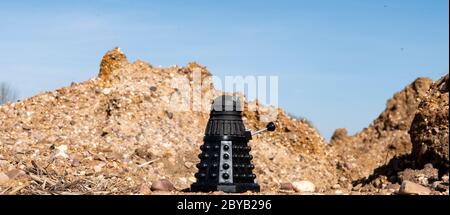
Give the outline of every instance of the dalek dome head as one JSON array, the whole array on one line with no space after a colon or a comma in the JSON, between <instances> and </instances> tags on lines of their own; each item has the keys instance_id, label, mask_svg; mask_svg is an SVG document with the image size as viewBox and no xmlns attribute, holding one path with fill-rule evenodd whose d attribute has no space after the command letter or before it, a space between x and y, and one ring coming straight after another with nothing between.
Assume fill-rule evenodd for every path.
<instances>
[{"instance_id":1,"label":"dalek dome head","mask_svg":"<svg viewBox=\"0 0 450 215\"><path fill-rule=\"evenodd\" d=\"M235 96L231 96L223 95L218 97L213 101L211 109L211 112L239 112L239 113L243 111L243 108L239 97Z\"/></svg>"}]
</instances>

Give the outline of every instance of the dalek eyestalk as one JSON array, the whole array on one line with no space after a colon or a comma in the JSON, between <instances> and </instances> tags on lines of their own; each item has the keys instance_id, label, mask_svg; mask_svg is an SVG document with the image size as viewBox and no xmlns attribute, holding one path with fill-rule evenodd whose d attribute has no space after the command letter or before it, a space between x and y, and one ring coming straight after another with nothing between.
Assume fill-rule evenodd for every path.
<instances>
[{"instance_id":1,"label":"dalek eyestalk","mask_svg":"<svg viewBox=\"0 0 450 215\"><path fill-rule=\"evenodd\" d=\"M238 97L232 96L219 96L214 101L211 109L210 118L205 130L204 143L200 148L202 152L199 154L200 162L197 166L198 171L195 175L197 181L191 185L191 191L196 192L201 192L220 191L237 193L249 191L260 192L260 186L255 181L256 175L253 173L254 165L251 161L254 157L250 154L251 148L248 143L252 136L265 131L275 131L275 123L269 123L266 128L253 132L246 130L242 118L242 106Z\"/></svg>"}]
</instances>

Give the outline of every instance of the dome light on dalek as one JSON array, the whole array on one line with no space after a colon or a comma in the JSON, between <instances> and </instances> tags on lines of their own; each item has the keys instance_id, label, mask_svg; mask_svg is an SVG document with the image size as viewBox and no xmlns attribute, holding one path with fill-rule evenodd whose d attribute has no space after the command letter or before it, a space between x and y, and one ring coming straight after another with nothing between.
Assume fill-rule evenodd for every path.
<instances>
[{"instance_id":1,"label":"dome light on dalek","mask_svg":"<svg viewBox=\"0 0 450 215\"><path fill-rule=\"evenodd\" d=\"M255 166L251 161L254 157L250 154L251 148L248 144L254 135L267 131L274 131L276 127L274 123L270 122L265 128L254 132L247 130L244 125L242 118L242 105L238 96L227 96L223 95L216 98L213 102L208 123L205 130L204 143L200 148L201 152L199 155L200 161L197 165L198 172L195 174L196 182L191 185L191 192L203 192L220 191L234 193L240 193L248 191L259 192L261 187L255 182L256 176L253 172Z\"/></svg>"}]
</instances>

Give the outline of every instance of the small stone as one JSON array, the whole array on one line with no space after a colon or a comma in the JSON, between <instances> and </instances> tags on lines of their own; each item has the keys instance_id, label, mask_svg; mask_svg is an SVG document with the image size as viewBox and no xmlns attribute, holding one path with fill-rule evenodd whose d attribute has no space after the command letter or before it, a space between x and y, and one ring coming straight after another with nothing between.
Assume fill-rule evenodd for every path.
<instances>
[{"instance_id":1,"label":"small stone","mask_svg":"<svg viewBox=\"0 0 450 215\"><path fill-rule=\"evenodd\" d=\"M385 176L381 176L377 178L372 182L372 185L376 188L383 188L383 184L384 186L388 181L387 177Z\"/></svg>"},{"instance_id":2,"label":"small stone","mask_svg":"<svg viewBox=\"0 0 450 215\"><path fill-rule=\"evenodd\" d=\"M414 183L410 181L404 180L399 190L399 194L408 195L426 195L430 194L431 190L421 185Z\"/></svg>"},{"instance_id":3,"label":"small stone","mask_svg":"<svg viewBox=\"0 0 450 215\"><path fill-rule=\"evenodd\" d=\"M147 183L143 183L140 187L139 193L143 195L148 195L152 192L151 191Z\"/></svg>"},{"instance_id":4,"label":"small stone","mask_svg":"<svg viewBox=\"0 0 450 215\"><path fill-rule=\"evenodd\" d=\"M386 185L385 189L390 190L397 191L399 190L401 186L399 184L395 183L396 184L390 184Z\"/></svg>"},{"instance_id":5,"label":"small stone","mask_svg":"<svg viewBox=\"0 0 450 215\"><path fill-rule=\"evenodd\" d=\"M305 181L297 181L292 183L293 187L293 189L297 192L314 192L315 190L315 186L312 182L304 180Z\"/></svg>"},{"instance_id":6,"label":"small stone","mask_svg":"<svg viewBox=\"0 0 450 215\"><path fill-rule=\"evenodd\" d=\"M151 188L151 191L172 191L176 190L172 183L169 180L165 179L160 179L162 180L158 180L153 182L152 183L150 190Z\"/></svg>"},{"instance_id":7,"label":"small stone","mask_svg":"<svg viewBox=\"0 0 450 215\"><path fill-rule=\"evenodd\" d=\"M354 191L360 191L362 187L362 184L358 184L351 189Z\"/></svg>"},{"instance_id":8,"label":"small stone","mask_svg":"<svg viewBox=\"0 0 450 215\"><path fill-rule=\"evenodd\" d=\"M194 177L190 177L188 178L189 182L194 183L196 180L196 178Z\"/></svg>"},{"instance_id":9,"label":"small stone","mask_svg":"<svg viewBox=\"0 0 450 215\"><path fill-rule=\"evenodd\" d=\"M147 148L139 148L135 150L135 154L140 157L144 159L154 159L155 156L150 152L147 151Z\"/></svg>"},{"instance_id":10,"label":"small stone","mask_svg":"<svg viewBox=\"0 0 450 215\"><path fill-rule=\"evenodd\" d=\"M348 189L346 190L352 190L353 186L351 183L348 183L346 188Z\"/></svg>"},{"instance_id":11,"label":"small stone","mask_svg":"<svg viewBox=\"0 0 450 215\"><path fill-rule=\"evenodd\" d=\"M117 152L110 152L112 153L108 153L107 158L108 159L110 160L121 161L123 160L123 155Z\"/></svg>"},{"instance_id":12,"label":"small stone","mask_svg":"<svg viewBox=\"0 0 450 215\"><path fill-rule=\"evenodd\" d=\"M106 161L106 158L102 155L97 154L93 156L93 159L96 160L102 161Z\"/></svg>"},{"instance_id":13,"label":"small stone","mask_svg":"<svg viewBox=\"0 0 450 215\"><path fill-rule=\"evenodd\" d=\"M174 118L173 117L173 113L168 111L165 112L167 117L170 119Z\"/></svg>"},{"instance_id":14,"label":"small stone","mask_svg":"<svg viewBox=\"0 0 450 215\"><path fill-rule=\"evenodd\" d=\"M336 190L341 188L342 187L338 184L336 184L332 186L332 189L336 189Z\"/></svg>"},{"instance_id":15,"label":"small stone","mask_svg":"<svg viewBox=\"0 0 450 215\"><path fill-rule=\"evenodd\" d=\"M5 173L1 172L0 173L0 184L3 184L9 181L10 178Z\"/></svg>"},{"instance_id":16,"label":"small stone","mask_svg":"<svg viewBox=\"0 0 450 215\"><path fill-rule=\"evenodd\" d=\"M97 173L102 171L102 165L98 165L94 166L94 171Z\"/></svg>"},{"instance_id":17,"label":"small stone","mask_svg":"<svg viewBox=\"0 0 450 215\"><path fill-rule=\"evenodd\" d=\"M111 89L110 88L106 88L102 90L104 91L102 93L106 95L110 94L111 93Z\"/></svg>"},{"instance_id":18,"label":"small stone","mask_svg":"<svg viewBox=\"0 0 450 215\"><path fill-rule=\"evenodd\" d=\"M427 181L429 181L428 178L427 178L423 176L419 176L417 179L418 182L422 185L428 185L429 182Z\"/></svg>"},{"instance_id":19,"label":"small stone","mask_svg":"<svg viewBox=\"0 0 450 215\"><path fill-rule=\"evenodd\" d=\"M58 150L58 151L55 156L55 157L68 158L69 158L69 157L66 152L68 148L66 145L61 145L55 148Z\"/></svg>"},{"instance_id":20,"label":"small stone","mask_svg":"<svg viewBox=\"0 0 450 215\"><path fill-rule=\"evenodd\" d=\"M80 161L78 159L74 158L72 161L72 165L73 167L77 167L80 166Z\"/></svg>"},{"instance_id":21,"label":"small stone","mask_svg":"<svg viewBox=\"0 0 450 215\"><path fill-rule=\"evenodd\" d=\"M350 191L350 195L362 195L362 193L356 191L352 191L351 193Z\"/></svg>"},{"instance_id":22,"label":"small stone","mask_svg":"<svg viewBox=\"0 0 450 215\"><path fill-rule=\"evenodd\" d=\"M155 86L151 86L150 88L150 92L151 91L153 92L157 90L157 87Z\"/></svg>"},{"instance_id":23,"label":"small stone","mask_svg":"<svg viewBox=\"0 0 450 215\"><path fill-rule=\"evenodd\" d=\"M100 69L98 77L102 80L107 81L111 80L114 76L113 72L121 68L126 64L128 63L128 61L126 56L118 47L114 49L109 51L104 55L100 64Z\"/></svg>"},{"instance_id":24,"label":"small stone","mask_svg":"<svg viewBox=\"0 0 450 215\"><path fill-rule=\"evenodd\" d=\"M432 188L437 191L443 192L449 190L449 186L444 184L445 183L442 183L438 181L436 183L435 181L432 185Z\"/></svg>"},{"instance_id":25,"label":"small stone","mask_svg":"<svg viewBox=\"0 0 450 215\"><path fill-rule=\"evenodd\" d=\"M189 169L193 167L194 164L191 162L188 161L184 163L185 167Z\"/></svg>"},{"instance_id":26,"label":"small stone","mask_svg":"<svg viewBox=\"0 0 450 215\"><path fill-rule=\"evenodd\" d=\"M433 165L430 163L428 163L424 165L424 169L433 169Z\"/></svg>"},{"instance_id":27,"label":"small stone","mask_svg":"<svg viewBox=\"0 0 450 215\"><path fill-rule=\"evenodd\" d=\"M434 189L435 189L439 186L437 185L440 185L441 182L440 181L436 181L432 183L431 187Z\"/></svg>"},{"instance_id":28,"label":"small stone","mask_svg":"<svg viewBox=\"0 0 450 215\"><path fill-rule=\"evenodd\" d=\"M281 183L280 185L280 189L283 190L290 190L288 191L294 190L292 183Z\"/></svg>"},{"instance_id":29,"label":"small stone","mask_svg":"<svg viewBox=\"0 0 450 215\"><path fill-rule=\"evenodd\" d=\"M187 182L187 178L183 177L180 177L179 180L181 183L186 184Z\"/></svg>"},{"instance_id":30,"label":"small stone","mask_svg":"<svg viewBox=\"0 0 450 215\"><path fill-rule=\"evenodd\" d=\"M8 179L14 179L18 177L22 176L26 174L24 171L16 169L12 169L14 170L11 170L7 172L6 171L6 175L10 178Z\"/></svg>"}]
</instances>

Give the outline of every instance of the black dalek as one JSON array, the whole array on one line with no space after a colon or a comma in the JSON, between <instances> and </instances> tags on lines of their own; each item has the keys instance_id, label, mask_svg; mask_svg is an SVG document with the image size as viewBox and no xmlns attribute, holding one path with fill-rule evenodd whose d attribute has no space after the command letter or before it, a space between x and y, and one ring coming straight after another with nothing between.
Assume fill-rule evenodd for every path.
<instances>
[{"instance_id":1,"label":"black dalek","mask_svg":"<svg viewBox=\"0 0 450 215\"><path fill-rule=\"evenodd\" d=\"M245 128L242 118L242 106L238 97L234 96L227 96L223 95L216 98L212 105L210 116L205 132L204 143L200 148L202 152L199 156L201 162L197 165L198 171L195 175L197 181L191 185L191 192L201 192L220 191L238 193L249 191L260 192L260 186L254 182L256 176L252 171L255 167L251 162L253 157L250 153L251 147L247 144L251 140L253 135L265 131L275 131L275 124L271 122L263 129L253 133Z\"/></svg>"}]
</instances>

